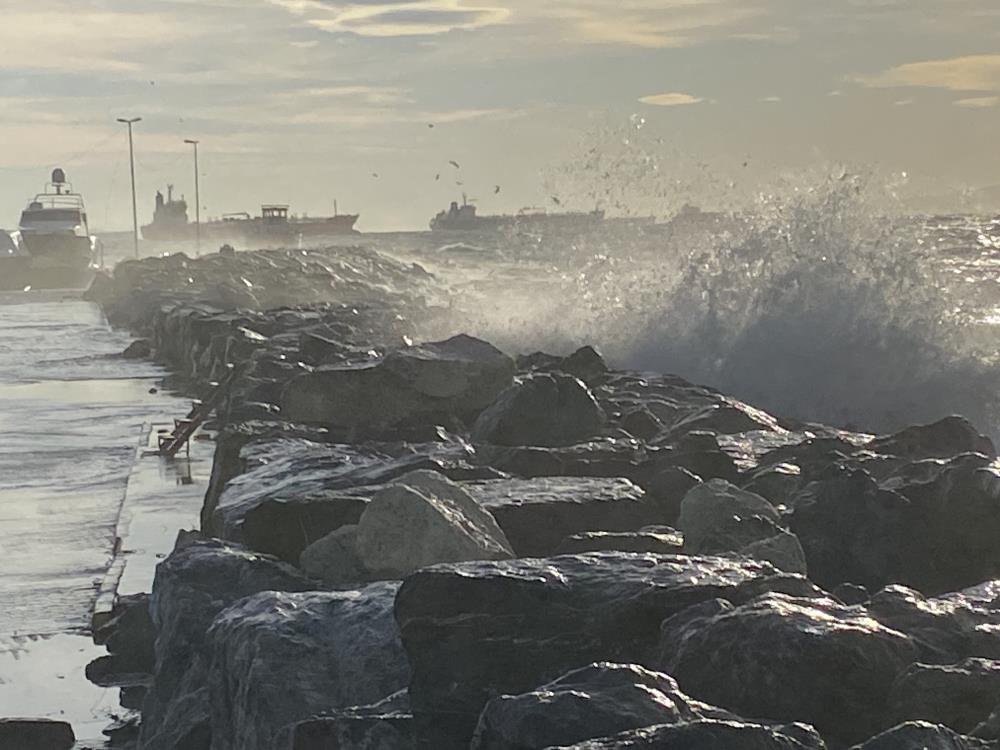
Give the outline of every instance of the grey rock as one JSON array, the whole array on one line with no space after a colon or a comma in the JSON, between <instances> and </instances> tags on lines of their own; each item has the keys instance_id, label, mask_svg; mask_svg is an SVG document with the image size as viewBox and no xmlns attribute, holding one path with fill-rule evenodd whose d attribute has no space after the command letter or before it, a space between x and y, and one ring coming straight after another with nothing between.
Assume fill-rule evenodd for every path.
<instances>
[{"instance_id":1,"label":"grey rock","mask_svg":"<svg viewBox=\"0 0 1000 750\"><path fill-rule=\"evenodd\" d=\"M503 695L492 699L482 711L470 750L526 750L573 744L586 740L614 735L628 730L663 724L680 724L706 718L737 719L726 711L696 701L683 694L672 677L634 665L596 663L572 672L531 692L515 696Z\"/></svg>"},{"instance_id":2,"label":"grey rock","mask_svg":"<svg viewBox=\"0 0 1000 750\"><path fill-rule=\"evenodd\" d=\"M880 729L888 694L897 676L917 659L917 648L907 636L878 624L861 609L845 607L829 599L804 599L771 592L738 607L721 601L714 612L696 608L663 622L661 666L694 697L723 706L740 714L779 721L803 721L812 724L824 735L845 742L858 742Z\"/></svg>"},{"instance_id":3,"label":"grey rock","mask_svg":"<svg viewBox=\"0 0 1000 750\"><path fill-rule=\"evenodd\" d=\"M395 483L379 491L372 499L362 516L356 532L356 550L363 567L381 578L400 579L421 568L438 563L478 560L501 560L513 557L513 551L493 516L460 486L433 472L421 471L405 475Z\"/></svg>"},{"instance_id":4,"label":"grey rock","mask_svg":"<svg viewBox=\"0 0 1000 750\"><path fill-rule=\"evenodd\" d=\"M779 514L769 502L758 495L742 490L723 480L713 479L696 486L689 491L682 501L678 527L684 535L686 552L696 554L703 551L718 552L719 548L707 550L711 541L722 531L744 520L759 516L777 525L781 520ZM743 546L761 538L754 535L741 541Z\"/></svg>"},{"instance_id":5,"label":"grey rock","mask_svg":"<svg viewBox=\"0 0 1000 750\"><path fill-rule=\"evenodd\" d=\"M556 553L560 555L608 551L666 554L681 554L683 550L683 536L675 530L668 527L650 527L632 532L585 532L571 536L562 541Z\"/></svg>"},{"instance_id":6,"label":"grey rock","mask_svg":"<svg viewBox=\"0 0 1000 750\"><path fill-rule=\"evenodd\" d=\"M347 708L326 712L283 729L282 737L288 736L287 742L278 742L278 747L287 747L291 750L328 750L332 748L353 748L359 750L416 750L417 746L408 698L404 690L373 705Z\"/></svg>"},{"instance_id":7,"label":"grey rock","mask_svg":"<svg viewBox=\"0 0 1000 750\"><path fill-rule=\"evenodd\" d=\"M621 532L637 530L659 520L655 510L646 500L645 492L628 480L623 478L552 477L529 479L507 479L462 483L463 488L494 517L509 541L516 555L522 557L541 557L553 554L567 537L589 531Z\"/></svg>"},{"instance_id":8,"label":"grey rock","mask_svg":"<svg viewBox=\"0 0 1000 750\"><path fill-rule=\"evenodd\" d=\"M157 566L150 603L150 612L156 631L154 680L143 705L142 747L151 750L178 750L198 747L196 739L211 738L206 699L206 670L211 659L206 647L206 635L217 614L236 601L261 591L307 591L317 584L290 566L268 557L252 553L242 548L212 540L193 542L177 550Z\"/></svg>"},{"instance_id":9,"label":"grey rock","mask_svg":"<svg viewBox=\"0 0 1000 750\"><path fill-rule=\"evenodd\" d=\"M811 728L803 725L771 726L745 721L702 720L684 724L659 726L630 731L611 737L587 741L557 750L709 750L806 750L825 750L826 746L820 736Z\"/></svg>"},{"instance_id":10,"label":"grey rock","mask_svg":"<svg viewBox=\"0 0 1000 750\"><path fill-rule=\"evenodd\" d=\"M967 420L958 416L951 416L931 424L911 426L891 435L876 438L866 445L867 449L880 453L899 456L912 460L935 458L949 458L962 453L981 453L991 458L996 458L997 454L991 439L983 435Z\"/></svg>"},{"instance_id":11,"label":"grey rock","mask_svg":"<svg viewBox=\"0 0 1000 750\"><path fill-rule=\"evenodd\" d=\"M567 446L584 441L598 434L605 423L605 415L591 393L583 383L571 376L556 373L529 376L501 393L493 404L480 414L472 429L473 442L507 446L533 446L552 447Z\"/></svg>"},{"instance_id":12,"label":"grey rock","mask_svg":"<svg viewBox=\"0 0 1000 750\"><path fill-rule=\"evenodd\" d=\"M14 718L0 718L0 746L6 750L71 750L76 742L72 726L65 722L46 719Z\"/></svg>"},{"instance_id":13,"label":"grey rock","mask_svg":"<svg viewBox=\"0 0 1000 750\"><path fill-rule=\"evenodd\" d=\"M213 657L209 680L213 750L272 750L282 728L328 709L371 703L404 687L410 675L393 614L393 604L397 588L396 584L374 584L355 591L295 593L264 592L239 602L219 615L207 636Z\"/></svg>"},{"instance_id":14,"label":"grey rock","mask_svg":"<svg viewBox=\"0 0 1000 750\"><path fill-rule=\"evenodd\" d=\"M292 421L354 427L364 424L391 425L414 419L435 419L451 413L464 418L473 418L513 382L514 361L486 342L462 335L440 342L433 342L394 351L382 359L350 365L322 366L289 382L282 396L282 414Z\"/></svg>"},{"instance_id":15,"label":"grey rock","mask_svg":"<svg viewBox=\"0 0 1000 750\"><path fill-rule=\"evenodd\" d=\"M976 658L972 658L953 665L913 664L897 680L890 695L887 716L890 722L894 724L910 720L921 720L944 725L960 733L970 733L987 719L1000 700L1000 662Z\"/></svg>"},{"instance_id":16,"label":"grey rock","mask_svg":"<svg viewBox=\"0 0 1000 750\"><path fill-rule=\"evenodd\" d=\"M880 734L857 746L852 750L995 750L996 744L961 735L946 727L925 722L908 722Z\"/></svg>"},{"instance_id":17,"label":"grey rock","mask_svg":"<svg viewBox=\"0 0 1000 750\"><path fill-rule=\"evenodd\" d=\"M409 692L424 741L443 750L467 745L482 707L493 695L524 693L583 664L606 660L654 665L661 620L697 602L720 596L744 602L764 591L779 590L814 597L821 593L802 577L780 573L771 565L757 561L614 553L598 553L536 560L520 560L441 565L419 571L405 580L396 601L396 612L413 674Z\"/></svg>"},{"instance_id":18,"label":"grey rock","mask_svg":"<svg viewBox=\"0 0 1000 750\"><path fill-rule=\"evenodd\" d=\"M357 548L357 525L351 525L339 528L312 544L303 551L300 558L300 567L309 575L329 585L342 585L363 582L371 579L372 574L364 565L359 556Z\"/></svg>"}]
</instances>

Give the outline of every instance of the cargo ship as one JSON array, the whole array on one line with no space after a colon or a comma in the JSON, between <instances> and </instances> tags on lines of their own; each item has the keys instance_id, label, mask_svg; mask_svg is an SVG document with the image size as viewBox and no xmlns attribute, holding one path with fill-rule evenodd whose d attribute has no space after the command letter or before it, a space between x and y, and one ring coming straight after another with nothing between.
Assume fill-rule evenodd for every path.
<instances>
[{"instance_id":1,"label":"cargo ship","mask_svg":"<svg viewBox=\"0 0 1000 750\"><path fill-rule=\"evenodd\" d=\"M548 212L543 209L526 208L515 214L478 216L476 206L463 197L463 203L452 202L449 208L438 213L430 222L431 231L494 231L510 229L531 231L536 230L571 230L590 229L605 222L605 214L601 209L588 212Z\"/></svg>"},{"instance_id":2,"label":"cargo ship","mask_svg":"<svg viewBox=\"0 0 1000 750\"><path fill-rule=\"evenodd\" d=\"M218 219L208 221L198 227L189 220L187 204L183 197L176 200L173 196L173 186L168 186L166 198L161 192L157 191L153 221L142 228L144 239L158 241L179 241L194 240L198 234L204 239L225 241L286 243L308 238L355 233L355 225L359 218L359 214L340 214L335 206L333 216L321 217L290 216L288 204L262 204L260 216L254 217L245 212L228 214Z\"/></svg>"},{"instance_id":3,"label":"cargo ship","mask_svg":"<svg viewBox=\"0 0 1000 750\"><path fill-rule=\"evenodd\" d=\"M90 234L86 210L82 196L74 191L63 170L56 168L43 192L36 195L22 212L17 232L5 235L0 245L0 290L47 289L72 289L85 288L91 281L98 267L100 247L98 239Z\"/></svg>"}]
</instances>

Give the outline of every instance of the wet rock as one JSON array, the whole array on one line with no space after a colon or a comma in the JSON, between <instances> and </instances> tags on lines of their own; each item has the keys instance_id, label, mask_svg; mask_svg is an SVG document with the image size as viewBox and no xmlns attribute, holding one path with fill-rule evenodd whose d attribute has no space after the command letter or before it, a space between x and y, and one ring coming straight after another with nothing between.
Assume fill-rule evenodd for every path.
<instances>
[{"instance_id":1,"label":"wet rock","mask_svg":"<svg viewBox=\"0 0 1000 750\"><path fill-rule=\"evenodd\" d=\"M699 477L683 467L671 465L648 472L637 480L646 492L650 502L657 508L657 513L664 523L676 525L680 512L681 503L688 492L702 481Z\"/></svg>"},{"instance_id":2,"label":"wet rock","mask_svg":"<svg viewBox=\"0 0 1000 750\"><path fill-rule=\"evenodd\" d=\"M648 409L642 408L630 412L622 417L622 427L630 434L642 440L647 441L651 440L657 436L663 428L663 423L654 415Z\"/></svg>"},{"instance_id":3,"label":"wet rock","mask_svg":"<svg viewBox=\"0 0 1000 750\"><path fill-rule=\"evenodd\" d=\"M555 553L561 555L608 551L665 554L681 554L683 550L683 535L669 527L648 527L632 532L585 532L571 536L562 541Z\"/></svg>"},{"instance_id":4,"label":"wet rock","mask_svg":"<svg viewBox=\"0 0 1000 750\"><path fill-rule=\"evenodd\" d=\"M611 737L582 742L559 750L701 750L709 748L713 750L825 750L826 746L818 734L809 727L801 725L770 726L744 721L703 720L684 724L651 727L630 731Z\"/></svg>"},{"instance_id":5,"label":"wet rock","mask_svg":"<svg viewBox=\"0 0 1000 750\"><path fill-rule=\"evenodd\" d=\"M812 482L793 497L789 528L799 539L804 549L811 579L829 590L844 582L860 584L871 590L876 590L897 579L901 568L898 539L909 535L907 518L911 503L897 492L880 489L875 481L864 471L838 468L821 481Z\"/></svg>"},{"instance_id":6,"label":"wet rock","mask_svg":"<svg viewBox=\"0 0 1000 750\"><path fill-rule=\"evenodd\" d=\"M855 747L854 750L994 750L997 744L963 736L946 727L925 722L909 722L882 733Z\"/></svg>"},{"instance_id":7,"label":"wet rock","mask_svg":"<svg viewBox=\"0 0 1000 750\"><path fill-rule=\"evenodd\" d=\"M327 750L331 748L362 748L366 750L416 750L417 746L407 694L402 692L370 706L354 707L328 712L301 722L286 729L289 739L287 743L278 743L278 747L288 747L292 750Z\"/></svg>"},{"instance_id":8,"label":"wet rock","mask_svg":"<svg viewBox=\"0 0 1000 750\"><path fill-rule=\"evenodd\" d=\"M516 555L522 557L541 557L553 554L567 537L587 531L633 531L658 521L654 508L647 503L643 491L627 479L619 478L548 477L531 479L506 479L463 483L463 488L494 517L509 541Z\"/></svg>"},{"instance_id":9,"label":"wet rock","mask_svg":"<svg viewBox=\"0 0 1000 750\"><path fill-rule=\"evenodd\" d=\"M677 528L684 534L686 552L694 554L705 551L719 552L717 538L732 527L734 536L738 536L739 521L758 516L777 525L781 520L779 514L769 502L758 495L744 491L723 480L713 479L696 486L689 491L682 501ZM746 538L736 540L737 549L762 538L749 533ZM713 546L717 549L706 549Z\"/></svg>"},{"instance_id":10,"label":"wet rock","mask_svg":"<svg viewBox=\"0 0 1000 750\"><path fill-rule=\"evenodd\" d=\"M866 603L870 598L870 594L865 587L855 584L847 583L843 583L834 588L832 593L837 600L849 606L853 605Z\"/></svg>"},{"instance_id":11,"label":"wet rock","mask_svg":"<svg viewBox=\"0 0 1000 750\"><path fill-rule=\"evenodd\" d=\"M941 724L962 733L969 733L987 719L1000 700L1000 662L982 659L967 659L960 663L951 665L914 664L899 677L890 693L887 715L891 723L899 723L909 720L923 720Z\"/></svg>"},{"instance_id":12,"label":"wet rock","mask_svg":"<svg viewBox=\"0 0 1000 750\"><path fill-rule=\"evenodd\" d=\"M635 478L640 474L643 451L635 440L612 437L603 437L594 440L565 447L550 448L533 446L501 446L482 444L476 445L476 452L484 463L502 472L526 478L567 476L578 477L620 477Z\"/></svg>"},{"instance_id":13,"label":"wet rock","mask_svg":"<svg viewBox=\"0 0 1000 750\"><path fill-rule=\"evenodd\" d=\"M707 718L734 719L728 712L696 701L683 694L672 677L634 665L596 663L572 672L531 692L519 695L502 695L490 700L481 714L470 750L509 750L513 748L545 748L575 744L590 739L611 736L628 730L657 725L680 724Z\"/></svg>"},{"instance_id":14,"label":"wet rock","mask_svg":"<svg viewBox=\"0 0 1000 750\"><path fill-rule=\"evenodd\" d=\"M577 350L571 355L564 357L537 352L530 355L520 356L516 359L518 370L531 370L539 372L561 372L575 377L590 386L600 383L608 373L608 367L599 353L590 346L584 346Z\"/></svg>"},{"instance_id":15,"label":"wet rock","mask_svg":"<svg viewBox=\"0 0 1000 750\"><path fill-rule=\"evenodd\" d=\"M757 494L763 497L775 506L786 504L802 486L801 471L797 465L785 463L781 463L762 467L752 473L749 479L741 486L744 490Z\"/></svg>"},{"instance_id":16,"label":"wet rock","mask_svg":"<svg viewBox=\"0 0 1000 750\"><path fill-rule=\"evenodd\" d=\"M207 637L213 657L209 680L213 750L271 750L281 729L327 709L371 703L406 686L409 671L393 615L396 584L374 584L355 591L296 593L265 592L243 600L218 615Z\"/></svg>"},{"instance_id":17,"label":"wet rock","mask_svg":"<svg viewBox=\"0 0 1000 750\"><path fill-rule=\"evenodd\" d=\"M385 358L353 365L325 366L295 378L286 387L282 397L282 413L287 419L308 424L338 425L350 428L365 424L391 425L416 418L434 419L453 414L466 419L473 418L493 401L511 383L514 372L514 361L487 343L462 334L442 342L433 342L391 352Z\"/></svg>"},{"instance_id":18,"label":"wet rock","mask_svg":"<svg viewBox=\"0 0 1000 750\"><path fill-rule=\"evenodd\" d=\"M965 591L935 598L926 598L918 592L901 586L891 586L875 593L865 606L869 614L885 626L907 634L920 649L920 661L935 664L953 664L969 656L975 656L991 659L1000 659L1000 643L995 636L1000 630L1000 610L994 601L1000 589L1000 582L993 581Z\"/></svg>"},{"instance_id":19,"label":"wet rock","mask_svg":"<svg viewBox=\"0 0 1000 750\"><path fill-rule=\"evenodd\" d=\"M497 472L477 465L472 450L457 441L420 445L378 443L359 445L328 443L297 437L269 436L243 445L238 453L242 471L229 479L214 504L207 529L209 533L276 555L289 562L297 562L304 548L342 526L356 524L377 487L415 470L431 469L457 479L473 479L497 476Z\"/></svg>"},{"instance_id":20,"label":"wet rock","mask_svg":"<svg viewBox=\"0 0 1000 750\"><path fill-rule=\"evenodd\" d=\"M688 694L745 715L780 721L801 721L811 723L823 734L847 742L862 740L880 729L887 698L896 677L917 659L917 649L907 636L880 625L861 610L846 607L828 599L801 599L771 592L738 607L725 602L695 607L663 623L661 667L676 678Z\"/></svg>"},{"instance_id":21,"label":"wet rock","mask_svg":"<svg viewBox=\"0 0 1000 750\"><path fill-rule=\"evenodd\" d=\"M703 480L720 479L736 484L740 482L740 472L733 458L716 446L707 448L696 445L690 446L684 445L661 449L649 457L643 466L644 474L654 481L659 474L672 470L682 469Z\"/></svg>"},{"instance_id":22,"label":"wet rock","mask_svg":"<svg viewBox=\"0 0 1000 750\"><path fill-rule=\"evenodd\" d=\"M177 550L157 566L150 603L150 612L156 631L154 680L143 705L142 747L151 750L196 750L212 739L208 714L207 674L212 655L206 644L206 635L213 621L220 612L238 600L261 591L307 591L317 584L290 566L230 544L209 540L191 542Z\"/></svg>"},{"instance_id":23,"label":"wet rock","mask_svg":"<svg viewBox=\"0 0 1000 750\"><path fill-rule=\"evenodd\" d=\"M321 539L313 543L303 551L300 560L300 565L307 574L329 585L344 585L372 580L373 573L367 569L361 560L357 548L357 525L349 525L337 529Z\"/></svg>"},{"instance_id":24,"label":"wet rock","mask_svg":"<svg viewBox=\"0 0 1000 750\"><path fill-rule=\"evenodd\" d=\"M605 415L586 386L574 377L557 373L529 376L500 394L494 403L481 413L472 430L473 442L507 446L532 446L551 447L568 446L598 435L605 422Z\"/></svg>"},{"instance_id":25,"label":"wet rock","mask_svg":"<svg viewBox=\"0 0 1000 750\"><path fill-rule=\"evenodd\" d=\"M404 581L397 598L396 612L413 674L409 691L424 743L445 750L466 745L482 708L493 695L524 693L583 664L608 660L649 665L655 662L661 620L693 603L719 596L742 602L771 589L818 596L819 592L801 577L779 573L773 566L762 562L615 553L597 553L537 560L521 560L443 565L418 571Z\"/></svg>"},{"instance_id":26,"label":"wet rock","mask_svg":"<svg viewBox=\"0 0 1000 750\"><path fill-rule=\"evenodd\" d=\"M75 738L71 725L65 722L45 719L11 718L0 718L0 746L6 750L71 750L75 743Z\"/></svg>"},{"instance_id":27,"label":"wet rock","mask_svg":"<svg viewBox=\"0 0 1000 750\"><path fill-rule=\"evenodd\" d=\"M705 431L720 434L735 434L758 430L780 432L784 431L773 416L734 399L723 398L719 402L704 407L685 417L671 426L669 432L669 439L675 440L692 431Z\"/></svg>"},{"instance_id":28,"label":"wet rock","mask_svg":"<svg viewBox=\"0 0 1000 750\"><path fill-rule=\"evenodd\" d=\"M912 460L939 458L945 459L964 453L980 453L992 458L997 458L996 450L990 438L983 435L967 420L958 416L952 416L927 425L910 426L894 434L877 438L870 442L865 447L875 452L903 457Z\"/></svg>"},{"instance_id":29,"label":"wet rock","mask_svg":"<svg viewBox=\"0 0 1000 750\"><path fill-rule=\"evenodd\" d=\"M356 551L363 568L374 572L378 578L399 580L420 568L439 563L507 559L513 556L511 546L492 515L461 487L436 472L420 471L407 474L375 495L362 515L356 531Z\"/></svg>"},{"instance_id":30,"label":"wet rock","mask_svg":"<svg viewBox=\"0 0 1000 750\"><path fill-rule=\"evenodd\" d=\"M145 359L152 357L153 349L148 339L138 339L134 341L123 351L122 356L127 359Z\"/></svg>"}]
</instances>

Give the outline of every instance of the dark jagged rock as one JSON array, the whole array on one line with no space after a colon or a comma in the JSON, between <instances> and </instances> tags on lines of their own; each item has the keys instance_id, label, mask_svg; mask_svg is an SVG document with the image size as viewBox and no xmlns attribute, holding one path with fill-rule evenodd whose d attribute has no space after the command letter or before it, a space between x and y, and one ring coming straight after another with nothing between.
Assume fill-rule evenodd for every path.
<instances>
[{"instance_id":1,"label":"dark jagged rock","mask_svg":"<svg viewBox=\"0 0 1000 750\"><path fill-rule=\"evenodd\" d=\"M647 527L637 531L629 532L585 532L571 536L564 540L555 552L560 555L567 555L607 551L665 554L681 554L683 550L683 536L677 531L669 527Z\"/></svg>"},{"instance_id":2,"label":"dark jagged rock","mask_svg":"<svg viewBox=\"0 0 1000 750\"><path fill-rule=\"evenodd\" d=\"M70 750L74 747L75 739L72 727L66 722L44 719L12 718L0 718L0 746L6 750Z\"/></svg>"},{"instance_id":3,"label":"dark jagged rock","mask_svg":"<svg viewBox=\"0 0 1000 750\"><path fill-rule=\"evenodd\" d=\"M744 490L760 495L776 506L787 504L802 485L801 472L798 466L786 463L780 463L774 465L762 467L752 473L749 478L742 486Z\"/></svg>"},{"instance_id":4,"label":"dark jagged rock","mask_svg":"<svg viewBox=\"0 0 1000 750\"><path fill-rule=\"evenodd\" d=\"M151 678L155 663L154 648L156 633L149 611L149 597L146 593L120 598L113 609L113 617L95 633L95 642L106 645L111 656L102 657L88 665L86 673L89 680L103 686L144 686Z\"/></svg>"},{"instance_id":5,"label":"dark jagged rock","mask_svg":"<svg viewBox=\"0 0 1000 750\"><path fill-rule=\"evenodd\" d=\"M605 437L570 446L553 448L526 446L511 447L480 444L476 445L476 452L483 462L502 472L526 478L566 476L577 477L619 477L636 478L640 475L643 450L634 440L615 437Z\"/></svg>"},{"instance_id":6,"label":"dark jagged rock","mask_svg":"<svg viewBox=\"0 0 1000 750\"><path fill-rule=\"evenodd\" d=\"M599 353L590 346L583 346L570 355L565 357L538 352L517 357L516 361L518 369L523 371L528 370L539 372L560 372L571 375L591 386L600 383L608 373L608 367Z\"/></svg>"},{"instance_id":7,"label":"dark jagged rock","mask_svg":"<svg viewBox=\"0 0 1000 750\"><path fill-rule=\"evenodd\" d=\"M530 479L506 479L464 483L463 487L495 517L518 557L542 557L553 554L567 537L587 531L634 531L658 521L654 507L647 503L643 491L625 478L591 478L551 477Z\"/></svg>"},{"instance_id":8,"label":"dark jagged rock","mask_svg":"<svg viewBox=\"0 0 1000 750\"><path fill-rule=\"evenodd\" d=\"M651 727L627 732L611 737L587 741L557 750L708 750L813 750L826 750L826 746L818 734L810 728L802 725L772 726L742 721L703 720L685 724Z\"/></svg>"},{"instance_id":9,"label":"dark jagged rock","mask_svg":"<svg viewBox=\"0 0 1000 750\"><path fill-rule=\"evenodd\" d=\"M738 607L723 601L692 608L663 623L661 667L675 677L686 692L699 699L721 705L740 714L780 721L803 721L813 724L822 734L847 742L861 740L880 729L889 690L897 676L917 659L917 649L910 639L873 621L863 610L845 607L829 599L799 599L781 594L767 594Z\"/></svg>"},{"instance_id":10,"label":"dark jagged rock","mask_svg":"<svg viewBox=\"0 0 1000 750\"><path fill-rule=\"evenodd\" d=\"M719 434L735 434L758 430L783 431L778 422L773 416L734 399L723 398L716 403L702 408L678 421L670 427L668 439L675 440L692 431L706 431Z\"/></svg>"},{"instance_id":11,"label":"dark jagged rock","mask_svg":"<svg viewBox=\"0 0 1000 750\"><path fill-rule=\"evenodd\" d=\"M440 342L435 342L393 351L383 358L355 364L321 367L297 377L287 384L282 396L282 414L288 419L304 423L353 427L372 424L388 426L415 419L439 420L443 415L456 415L463 419L473 419L513 382L514 364L509 357L485 342L463 335Z\"/></svg>"},{"instance_id":12,"label":"dark jagged rock","mask_svg":"<svg viewBox=\"0 0 1000 750\"><path fill-rule=\"evenodd\" d=\"M586 663L607 660L641 664L654 663L661 620L692 604L720 596L744 602L764 591L779 590L808 596L820 593L802 577L783 574L762 562L617 553L598 553L547 559L443 565L419 571L405 580L397 598L396 612L412 671L410 695L425 746L448 750L467 744L483 705L494 695L523 693Z\"/></svg>"},{"instance_id":13,"label":"dark jagged rock","mask_svg":"<svg viewBox=\"0 0 1000 750\"><path fill-rule=\"evenodd\" d=\"M995 601L1000 590L1000 582L994 581L965 591L930 599L913 590L900 586L890 586L874 594L866 605L869 614L886 626L909 635L920 650L920 661L933 664L953 664L971 655L991 659L1000 659L1000 644L995 636L1000 629L1000 610Z\"/></svg>"},{"instance_id":14,"label":"dark jagged rock","mask_svg":"<svg viewBox=\"0 0 1000 750\"><path fill-rule=\"evenodd\" d=\"M864 604L870 600L870 594L866 588L857 584L843 583L834 588L832 593L837 600L849 606L859 604Z\"/></svg>"},{"instance_id":15,"label":"dark jagged rock","mask_svg":"<svg viewBox=\"0 0 1000 750\"><path fill-rule=\"evenodd\" d=\"M889 730L857 746L852 750L996 750L996 743L984 741L961 735L946 727L925 722L909 722Z\"/></svg>"},{"instance_id":16,"label":"dark jagged rock","mask_svg":"<svg viewBox=\"0 0 1000 750\"><path fill-rule=\"evenodd\" d=\"M371 703L406 686L409 671L393 615L396 584L375 584L356 591L296 593L264 592L241 601L218 615L207 636L207 644L213 658L209 678L213 750L272 750L282 728L327 709Z\"/></svg>"},{"instance_id":17,"label":"dark jagged rock","mask_svg":"<svg viewBox=\"0 0 1000 750\"><path fill-rule=\"evenodd\" d=\"M969 421L959 416L951 416L931 424L908 427L892 435L877 438L867 444L866 448L879 453L898 456L911 460L916 460L936 458L946 459L962 453L980 453L994 459L998 455L991 439L979 433Z\"/></svg>"},{"instance_id":18,"label":"dark jagged rock","mask_svg":"<svg viewBox=\"0 0 1000 750\"><path fill-rule=\"evenodd\" d=\"M710 448L683 445L679 447L661 449L650 455L643 465L643 475L655 482L661 473L682 469L703 480L720 479L735 484L740 483L740 472L733 458L716 447Z\"/></svg>"},{"instance_id":19,"label":"dark jagged rock","mask_svg":"<svg viewBox=\"0 0 1000 750\"><path fill-rule=\"evenodd\" d=\"M696 701L683 694L672 677L634 665L596 663L572 672L531 692L515 696L503 695L492 699L482 711L470 750L506 750L525 748L544 748L569 745L591 739L605 737L648 726L685 723L702 719L737 719L726 711Z\"/></svg>"},{"instance_id":20,"label":"dark jagged rock","mask_svg":"<svg viewBox=\"0 0 1000 750\"><path fill-rule=\"evenodd\" d=\"M569 446L596 436L604 425L605 415L586 386L574 377L557 373L529 376L500 394L494 403L481 413L472 430L472 438L474 442L505 446L525 446L558 447Z\"/></svg>"},{"instance_id":21,"label":"dark jagged rock","mask_svg":"<svg viewBox=\"0 0 1000 750\"><path fill-rule=\"evenodd\" d=\"M222 538L247 544L255 549L277 555L290 562L296 562L306 547L341 526L356 524L377 487L412 471L423 469L435 470L457 480L496 477L498 472L477 465L470 447L457 442L418 445L398 444L334 444L295 437L270 437L244 444L238 456L244 472L229 479L214 506L207 532Z\"/></svg>"},{"instance_id":22,"label":"dark jagged rock","mask_svg":"<svg viewBox=\"0 0 1000 750\"><path fill-rule=\"evenodd\" d=\"M941 724L962 733L969 733L986 720L1000 701L1000 662L981 659L968 659L958 664L948 665L914 664L899 677L890 694L887 715L892 723L901 723L908 720L923 720Z\"/></svg>"},{"instance_id":23,"label":"dark jagged rock","mask_svg":"<svg viewBox=\"0 0 1000 750\"><path fill-rule=\"evenodd\" d=\"M644 441L649 441L656 437L663 429L663 423L652 412L645 408L641 408L630 412L622 417L622 427L630 434Z\"/></svg>"},{"instance_id":24,"label":"dark jagged rock","mask_svg":"<svg viewBox=\"0 0 1000 750\"><path fill-rule=\"evenodd\" d=\"M819 584L829 588L847 580L874 589L896 581L931 594L963 588L1000 575L1000 548L994 543L1000 532L1000 472L986 456L966 453L916 473L912 481L892 482L892 489L881 488L865 471L840 469L801 490L792 500L791 530L799 536L805 550L811 574Z\"/></svg>"},{"instance_id":25,"label":"dark jagged rock","mask_svg":"<svg viewBox=\"0 0 1000 750\"><path fill-rule=\"evenodd\" d=\"M282 734L291 737L287 742L278 742L277 747L287 747L291 750L328 750L332 748L355 748L366 750L416 750L417 746L407 693L401 692L370 706L354 707L327 712L286 728Z\"/></svg>"},{"instance_id":26,"label":"dark jagged rock","mask_svg":"<svg viewBox=\"0 0 1000 750\"><path fill-rule=\"evenodd\" d=\"M357 548L358 525L347 525L337 529L309 545L301 554L299 564L307 574L331 586L349 585L373 580L376 575L364 565Z\"/></svg>"},{"instance_id":27,"label":"dark jagged rock","mask_svg":"<svg viewBox=\"0 0 1000 750\"><path fill-rule=\"evenodd\" d=\"M134 341L123 351L122 356L127 359L143 359L151 357L153 352L150 342L146 339L138 339Z\"/></svg>"},{"instance_id":28,"label":"dark jagged rock","mask_svg":"<svg viewBox=\"0 0 1000 750\"><path fill-rule=\"evenodd\" d=\"M646 471L636 480L646 492L650 502L655 505L658 515L662 518L664 523L675 525L679 517L681 504L684 498L690 490L701 482L700 478L685 468L672 465L657 469L651 472Z\"/></svg>"},{"instance_id":29,"label":"dark jagged rock","mask_svg":"<svg viewBox=\"0 0 1000 750\"><path fill-rule=\"evenodd\" d=\"M208 713L207 674L212 655L207 652L206 635L215 617L224 609L240 599L262 591L307 591L317 585L290 566L240 548L214 541L192 541L181 547L158 565L150 601L150 613L157 632L154 680L143 705L142 747L151 750L196 750L212 740L211 726Z\"/></svg>"}]
</instances>

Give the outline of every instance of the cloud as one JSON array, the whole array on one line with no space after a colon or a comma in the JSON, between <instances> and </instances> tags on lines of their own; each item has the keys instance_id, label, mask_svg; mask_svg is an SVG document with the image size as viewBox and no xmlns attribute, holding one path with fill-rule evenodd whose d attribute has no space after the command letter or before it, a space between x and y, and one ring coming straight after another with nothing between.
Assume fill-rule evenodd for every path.
<instances>
[{"instance_id":1,"label":"cloud","mask_svg":"<svg viewBox=\"0 0 1000 750\"><path fill-rule=\"evenodd\" d=\"M961 99L954 102L956 106L971 108L991 108L1000 104L1000 97L996 96L991 96L987 97L978 97Z\"/></svg>"},{"instance_id":2,"label":"cloud","mask_svg":"<svg viewBox=\"0 0 1000 750\"><path fill-rule=\"evenodd\" d=\"M685 93L678 93L666 93L641 97L638 101L644 104L663 107L689 105L700 103L705 100Z\"/></svg>"},{"instance_id":3,"label":"cloud","mask_svg":"<svg viewBox=\"0 0 1000 750\"><path fill-rule=\"evenodd\" d=\"M1000 91L1000 54L984 54L909 63L894 67L872 76L860 76L855 79L866 86L876 88L905 87L917 87L940 88L956 91Z\"/></svg>"},{"instance_id":4,"label":"cloud","mask_svg":"<svg viewBox=\"0 0 1000 750\"><path fill-rule=\"evenodd\" d=\"M274 4L304 18L308 25L328 33L350 33L362 36L383 37L435 35L462 29L474 29L501 23L508 18L510 12L506 8L465 6L462 0L348 0L341 2L326 0L269 0Z\"/></svg>"}]
</instances>

